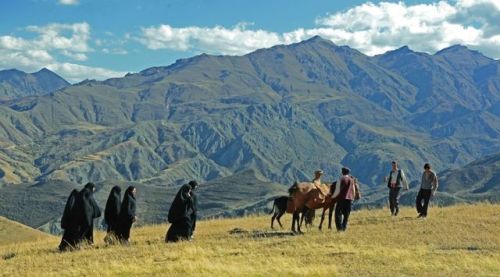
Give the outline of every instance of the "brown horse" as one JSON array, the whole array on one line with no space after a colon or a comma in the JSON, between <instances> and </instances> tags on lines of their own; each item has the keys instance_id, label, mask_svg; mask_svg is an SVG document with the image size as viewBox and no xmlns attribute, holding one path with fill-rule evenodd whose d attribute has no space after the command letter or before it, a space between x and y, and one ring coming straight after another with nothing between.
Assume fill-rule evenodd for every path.
<instances>
[{"instance_id":1,"label":"brown horse","mask_svg":"<svg viewBox=\"0 0 500 277\"><path fill-rule=\"evenodd\" d=\"M299 183L295 182L289 189L289 193L292 200L293 205L292 210L293 214L292 227L292 231L296 233L295 225L297 221L298 227L297 231L300 233L302 232L300 228L305 214L308 210L313 210L321 208L329 207L331 199L328 195L323 195L323 192L318 189L313 183L307 182L303 182ZM302 217L300 217L300 212L302 212Z\"/></svg>"},{"instance_id":2,"label":"brown horse","mask_svg":"<svg viewBox=\"0 0 500 277\"><path fill-rule=\"evenodd\" d=\"M273 202L273 207L270 214L273 214L271 221L271 228L274 229L274 220L276 219L280 227L283 228L282 223L281 225L280 218L286 213L294 213L293 206L293 202L289 196L282 196L277 198ZM306 226L311 226L314 220L315 215L314 210L307 210L304 214L304 218ZM296 222L301 225L301 222Z\"/></svg>"}]
</instances>

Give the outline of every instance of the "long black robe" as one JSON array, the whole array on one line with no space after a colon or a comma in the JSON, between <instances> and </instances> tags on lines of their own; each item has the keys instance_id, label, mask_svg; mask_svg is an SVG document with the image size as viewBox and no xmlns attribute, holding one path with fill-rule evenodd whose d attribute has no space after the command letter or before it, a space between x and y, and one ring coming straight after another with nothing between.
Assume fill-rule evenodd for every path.
<instances>
[{"instance_id":1,"label":"long black robe","mask_svg":"<svg viewBox=\"0 0 500 277\"><path fill-rule=\"evenodd\" d=\"M128 242L130 235L130 230L135 219L136 215L136 201L135 197L132 192L135 188L131 186L127 188L125 193L121 207L119 218L119 226L118 237L121 242Z\"/></svg>"},{"instance_id":2,"label":"long black robe","mask_svg":"<svg viewBox=\"0 0 500 277\"><path fill-rule=\"evenodd\" d=\"M106 221L108 235L116 236L118 228L119 217L121 206L121 188L118 186L114 186L111 191L107 200L104 215L105 223Z\"/></svg>"},{"instance_id":3,"label":"long black robe","mask_svg":"<svg viewBox=\"0 0 500 277\"><path fill-rule=\"evenodd\" d=\"M78 190L74 189L70 194L67 200L61 221L61 228L64 230L61 242L59 246L59 251L64 251L75 247L78 241L78 223L75 217L75 212L74 208L78 195Z\"/></svg>"},{"instance_id":4,"label":"long black robe","mask_svg":"<svg viewBox=\"0 0 500 277\"><path fill-rule=\"evenodd\" d=\"M171 224L171 225L167 232L166 237L166 242L176 242L180 240L189 240L191 235L192 227L192 223L193 201L190 195L191 187L188 185L183 185L178 192L174 200L171 205L168 215L168 220Z\"/></svg>"},{"instance_id":5,"label":"long black robe","mask_svg":"<svg viewBox=\"0 0 500 277\"><path fill-rule=\"evenodd\" d=\"M196 194L193 189L191 192L192 204L191 224L191 236L194 232L196 227L197 215L198 205L198 201L197 194Z\"/></svg>"},{"instance_id":6,"label":"long black robe","mask_svg":"<svg viewBox=\"0 0 500 277\"><path fill-rule=\"evenodd\" d=\"M79 235L79 241L85 241L90 244L93 244L93 235L94 219L101 216L101 212L93 196L93 192L95 187L94 185L89 183L80 192L77 199L78 207L78 215L80 228Z\"/></svg>"}]
</instances>

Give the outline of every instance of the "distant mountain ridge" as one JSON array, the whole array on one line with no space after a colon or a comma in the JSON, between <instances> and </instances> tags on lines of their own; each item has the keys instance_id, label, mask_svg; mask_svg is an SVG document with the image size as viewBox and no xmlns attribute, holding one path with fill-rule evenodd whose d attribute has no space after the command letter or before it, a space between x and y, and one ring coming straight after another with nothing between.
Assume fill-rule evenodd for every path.
<instances>
[{"instance_id":1,"label":"distant mountain ridge","mask_svg":"<svg viewBox=\"0 0 500 277\"><path fill-rule=\"evenodd\" d=\"M438 172L451 168L458 168L491 153L500 152L500 83L499 62L462 46L449 47L433 55L415 52L405 47L372 58L346 46L339 46L318 36L299 43L258 50L243 56L214 56L205 54L180 60L169 66L155 67L122 77L99 81L88 80L43 96L23 98L0 104L0 184L29 184L46 185L57 180L75 185L91 181L99 183L111 182L140 184L149 188L171 189L194 178L205 183L240 179L242 183L271 186L273 193L280 194L275 184L281 184L283 191L296 180L310 180L313 171L321 167L325 172L324 181L337 180L341 166L349 166L365 187L376 190L389 170L390 161L397 159L411 180L419 180L424 162L430 162ZM228 193L238 199L244 196L229 189ZM248 205L256 204L254 200L248 200Z\"/></svg>"},{"instance_id":2,"label":"distant mountain ridge","mask_svg":"<svg viewBox=\"0 0 500 277\"><path fill-rule=\"evenodd\" d=\"M378 182L383 161L397 158L404 150L401 161L411 172L418 172L423 161L430 161L442 168L463 164L492 150L500 150L498 121L499 91L494 85L484 86L484 82L497 84L500 77L489 69L499 62L461 46L451 47L432 55L414 52L406 47L375 57L369 57L346 46L337 46L329 41L316 37L300 43L259 50L244 56L218 56L202 55L178 61L171 66L150 68L138 73L101 82L87 81L61 90L57 95L17 101L9 104L6 117L14 117L3 127L5 137L14 145L30 143L51 134L56 140L78 132L96 132L113 136L132 127L136 135L150 128L151 135L165 126L182 126L176 129L168 127L164 131L177 134L176 146L194 153L201 153L212 172L193 174L206 180L247 168L246 164L237 164L237 168L226 168L236 157L232 154L224 154L226 145L232 144L231 149L241 151L245 146L249 148L250 159L259 159L259 171L266 170L262 164L276 164L265 176L275 181L288 183L295 179L310 178L310 171L317 167L331 167L322 162L334 158L337 170L340 164L350 164L365 183ZM332 155L317 159L317 163L304 169L296 166L282 178L278 178L286 163L278 163L265 153L257 155L255 147L263 147L264 140L253 146L249 139L274 137L269 130L269 124L286 127L279 134L286 134L294 122L303 118L309 118L302 130L309 128L317 147L329 150ZM170 163L166 157L147 158L157 165L141 163L141 167L120 166L114 162L111 166L115 172L99 173L103 177L82 176L78 169L67 177L64 169L54 167L62 161L71 162L75 153L46 167L44 161L51 162L46 153L38 153L31 175L33 180L39 175L49 178L55 177L74 181L116 178L134 181L150 177ZM260 135L242 135L253 121ZM297 160L308 159L318 149L311 149L298 155ZM289 138L301 144L300 148L308 148L294 133ZM225 112L235 115L236 121L226 123ZM375 164L353 163L367 158L374 159ZM456 58L458 50L460 60L469 59L464 68ZM368 145L386 152L365 151ZM198 136L203 141L195 142L186 134ZM150 152L153 156L158 154L156 145ZM197 143L211 143L211 149ZM100 151L117 143L107 143ZM141 152L149 147L142 142ZM234 123L240 124L239 128L229 127ZM12 110L23 114L10 115ZM59 103L59 107L53 107L54 100ZM279 150L278 142L271 142ZM91 155L93 150L84 150ZM209 133L216 137L205 137ZM87 159L89 165L95 162ZM143 173L133 173L136 169Z\"/></svg>"},{"instance_id":3,"label":"distant mountain ridge","mask_svg":"<svg viewBox=\"0 0 500 277\"><path fill-rule=\"evenodd\" d=\"M440 182L440 190L471 201L482 200L488 200L494 202L500 201L500 153L490 155L468 164L461 168L447 170L441 173Z\"/></svg>"},{"instance_id":4,"label":"distant mountain ridge","mask_svg":"<svg viewBox=\"0 0 500 277\"><path fill-rule=\"evenodd\" d=\"M37 72L31 73L26 73L16 69L0 70L0 101L12 100L28 96L38 96L48 94L68 86L71 84L53 72L45 68L43 68Z\"/></svg>"}]
</instances>

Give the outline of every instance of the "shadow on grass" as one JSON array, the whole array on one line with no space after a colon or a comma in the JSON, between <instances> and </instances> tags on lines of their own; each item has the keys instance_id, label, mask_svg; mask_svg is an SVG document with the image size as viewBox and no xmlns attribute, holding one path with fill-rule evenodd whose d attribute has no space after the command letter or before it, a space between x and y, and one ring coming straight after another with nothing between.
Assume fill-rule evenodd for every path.
<instances>
[{"instance_id":1,"label":"shadow on grass","mask_svg":"<svg viewBox=\"0 0 500 277\"><path fill-rule=\"evenodd\" d=\"M352 252L334 252L332 253L328 253L327 256L333 257L344 256L349 255L353 255L356 253Z\"/></svg>"},{"instance_id":2,"label":"shadow on grass","mask_svg":"<svg viewBox=\"0 0 500 277\"><path fill-rule=\"evenodd\" d=\"M235 228L231 230L230 229L229 234L234 235L247 237L258 238L263 238L280 237L284 237L301 235L301 233L297 233L289 231L274 231L252 230L247 230L240 228Z\"/></svg>"}]
</instances>

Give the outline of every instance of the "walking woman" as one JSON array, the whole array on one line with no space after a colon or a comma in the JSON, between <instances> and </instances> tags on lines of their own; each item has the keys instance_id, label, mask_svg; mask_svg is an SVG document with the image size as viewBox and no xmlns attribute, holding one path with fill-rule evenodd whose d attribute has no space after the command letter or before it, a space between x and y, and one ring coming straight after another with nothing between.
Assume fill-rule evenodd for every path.
<instances>
[{"instance_id":1,"label":"walking woman","mask_svg":"<svg viewBox=\"0 0 500 277\"><path fill-rule=\"evenodd\" d=\"M129 186L125 192L119 216L119 226L118 237L121 243L128 244L130 236L130 230L133 223L137 221L136 210L136 188L133 186Z\"/></svg>"},{"instance_id":2,"label":"walking woman","mask_svg":"<svg viewBox=\"0 0 500 277\"><path fill-rule=\"evenodd\" d=\"M104 218L107 226L107 234L104 240L107 243L113 243L117 235L118 227L119 217L121 206L121 188L118 186L114 186L111 191L107 200L104 214Z\"/></svg>"},{"instance_id":3,"label":"walking woman","mask_svg":"<svg viewBox=\"0 0 500 277\"><path fill-rule=\"evenodd\" d=\"M419 215L417 216L420 218L426 218L427 214L428 206L431 196L433 196L438 187L438 179L436 173L431 170L430 164L426 163L424 166L424 171L421 182L421 187L416 199L416 208Z\"/></svg>"},{"instance_id":4,"label":"walking woman","mask_svg":"<svg viewBox=\"0 0 500 277\"><path fill-rule=\"evenodd\" d=\"M71 250L75 248L78 241L78 234L79 228L78 223L75 216L75 211L74 209L76 200L78 196L78 190L74 189L71 193L67 200L61 221L61 228L64 229L63 237L59 246L59 250L62 251Z\"/></svg>"},{"instance_id":5,"label":"walking woman","mask_svg":"<svg viewBox=\"0 0 500 277\"><path fill-rule=\"evenodd\" d=\"M168 215L168 220L171 225L167 232L165 240L167 242L176 242L180 240L189 240L191 236L192 226L193 201L191 195L191 186L185 183L180 189L171 205Z\"/></svg>"},{"instance_id":6,"label":"walking woman","mask_svg":"<svg viewBox=\"0 0 500 277\"><path fill-rule=\"evenodd\" d=\"M96 202L92 194L96 191L96 186L92 183L87 183L83 189L79 193L77 199L75 203L76 215L78 217L79 227L79 241L84 241L91 245L94 243L93 238L94 219L95 219L101 216L101 211Z\"/></svg>"}]
</instances>

